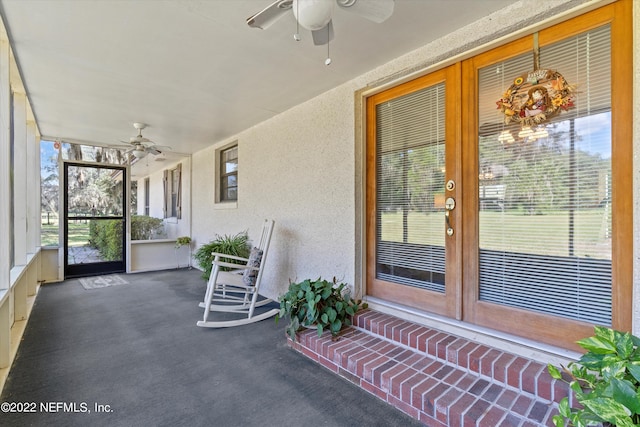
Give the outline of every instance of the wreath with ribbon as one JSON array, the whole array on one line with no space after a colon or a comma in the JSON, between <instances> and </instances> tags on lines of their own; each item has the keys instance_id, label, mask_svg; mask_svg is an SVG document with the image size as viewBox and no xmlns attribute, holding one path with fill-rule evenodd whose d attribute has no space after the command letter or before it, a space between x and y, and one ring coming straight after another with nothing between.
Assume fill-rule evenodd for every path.
<instances>
[{"instance_id":1,"label":"wreath with ribbon","mask_svg":"<svg viewBox=\"0 0 640 427\"><path fill-rule=\"evenodd\" d=\"M496 103L498 107L504 115L505 124L516 122L524 126L529 126L545 122L562 111L574 106L573 100L575 90L573 86L569 85L561 74L554 70L543 69L531 71L515 78L513 83Z\"/></svg>"}]
</instances>

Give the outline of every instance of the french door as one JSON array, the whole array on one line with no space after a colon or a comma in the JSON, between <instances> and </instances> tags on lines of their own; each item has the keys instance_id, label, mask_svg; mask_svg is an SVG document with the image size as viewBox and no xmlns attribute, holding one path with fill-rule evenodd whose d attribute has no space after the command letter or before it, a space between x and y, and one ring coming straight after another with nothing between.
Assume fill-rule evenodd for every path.
<instances>
[{"instance_id":1,"label":"french door","mask_svg":"<svg viewBox=\"0 0 640 427\"><path fill-rule=\"evenodd\" d=\"M458 259L461 231L458 171L458 147L460 131L459 113L460 105L459 65L455 65L372 96L367 101L367 154L368 158L367 179L367 255L367 293L372 296L456 318L461 317L461 305L458 297L460 282L460 263Z\"/></svg>"},{"instance_id":2,"label":"french door","mask_svg":"<svg viewBox=\"0 0 640 427\"><path fill-rule=\"evenodd\" d=\"M632 274L631 97L629 90L631 67L630 2L615 3L367 98L367 295L560 347L578 349L574 342L592 334L594 324L625 330L631 329ZM512 98L514 86L535 90L544 71L563 73L548 86L569 88L574 95L545 100L551 108L562 105L560 113L547 119L511 120L496 101ZM539 112L528 112L523 105L521 117L531 117Z\"/></svg>"},{"instance_id":3,"label":"french door","mask_svg":"<svg viewBox=\"0 0 640 427\"><path fill-rule=\"evenodd\" d=\"M96 275L126 271L126 242L125 238L126 216L126 195L125 191L126 175L126 167L88 165L84 163L64 162L64 270L65 278Z\"/></svg>"}]
</instances>

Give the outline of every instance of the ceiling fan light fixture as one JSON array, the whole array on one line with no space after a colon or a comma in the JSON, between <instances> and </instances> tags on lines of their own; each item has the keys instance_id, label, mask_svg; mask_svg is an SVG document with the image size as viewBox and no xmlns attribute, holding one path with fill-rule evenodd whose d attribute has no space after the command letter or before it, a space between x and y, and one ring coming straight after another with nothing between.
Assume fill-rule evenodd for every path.
<instances>
[{"instance_id":1,"label":"ceiling fan light fixture","mask_svg":"<svg viewBox=\"0 0 640 427\"><path fill-rule=\"evenodd\" d=\"M146 151L136 149L132 151L133 156L138 159L140 159L146 156Z\"/></svg>"},{"instance_id":2,"label":"ceiling fan light fixture","mask_svg":"<svg viewBox=\"0 0 640 427\"><path fill-rule=\"evenodd\" d=\"M300 25L309 30L314 31L324 28L331 20L334 2L336 0L293 0L293 12L296 19Z\"/></svg>"}]
</instances>

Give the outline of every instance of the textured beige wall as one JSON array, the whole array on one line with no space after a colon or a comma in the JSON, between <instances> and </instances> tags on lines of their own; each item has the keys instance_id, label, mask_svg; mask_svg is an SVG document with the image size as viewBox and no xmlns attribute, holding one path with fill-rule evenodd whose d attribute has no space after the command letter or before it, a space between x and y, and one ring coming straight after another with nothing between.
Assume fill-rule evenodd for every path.
<instances>
[{"instance_id":1,"label":"textured beige wall","mask_svg":"<svg viewBox=\"0 0 640 427\"><path fill-rule=\"evenodd\" d=\"M289 280L336 276L360 289L360 277L362 206L362 144L356 121L361 112L356 94L415 73L422 73L438 64L471 55L492 44L502 43L522 29L574 13L572 8L594 7L602 2L554 0L532 3L528 0L516 2L512 6L367 73L312 100L297 106L237 135L232 139L218 142L193 156L193 231L196 247L208 241L217 233L233 233L246 229L253 238L259 232L262 219L271 217L277 221L263 285L266 294L275 297L285 290ZM234 140L239 142L239 200L236 209L216 209L213 202L214 165L213 161L215 149ZM636 272L636 303L640 294ZM636 188L640 177L635 176ZM636 158L639 150L636 142ZM637 311L634 318L640 319Z\"/></svg>"}]
</instances>

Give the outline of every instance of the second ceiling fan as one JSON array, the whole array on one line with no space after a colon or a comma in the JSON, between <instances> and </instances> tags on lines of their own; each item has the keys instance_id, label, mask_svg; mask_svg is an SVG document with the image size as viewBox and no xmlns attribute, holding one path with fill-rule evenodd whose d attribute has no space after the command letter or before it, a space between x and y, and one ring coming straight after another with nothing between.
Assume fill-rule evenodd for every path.
<instances>
[{"instance_id":1,"label":"second ceiling fan","mask_svg":"<svg viewBox=\"0 0 640 427\"><path fill-rule=\"evenodd\" d=\"M149 154L157 155L162 153L161 148L171 148L167 146L159 146L149 139L142 135L142 130L149 126L144 123L136 122L132 125L139 131L136 136L129 138L129 141L121 141L126 142L131 146L126 152L132 154L135 158L140 159Z\"/></svg>"}]
</instances>

